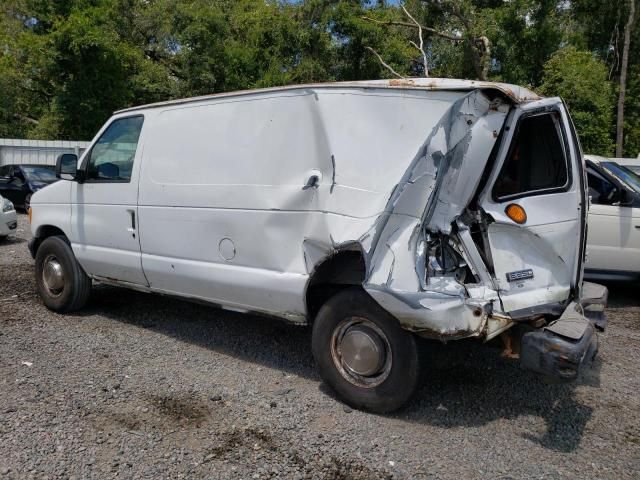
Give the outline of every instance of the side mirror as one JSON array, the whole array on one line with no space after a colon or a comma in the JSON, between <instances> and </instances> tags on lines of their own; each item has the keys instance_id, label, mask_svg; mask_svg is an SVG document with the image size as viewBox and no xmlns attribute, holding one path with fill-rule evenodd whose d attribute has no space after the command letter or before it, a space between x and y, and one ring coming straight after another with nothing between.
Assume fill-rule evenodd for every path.
<instances>
[{"instance_id":1,"label":"side mirror","mask_svg":"<svg viewBox=\"0 0 640 480\"><path fill-rule=\"evenodd\" d=\"M55 173L57 178L68 180L76 180L77 174L77 165L78 159L77 155L69 153L60 154L57 158L56 163Z\"/></svg>"}]
</instances>

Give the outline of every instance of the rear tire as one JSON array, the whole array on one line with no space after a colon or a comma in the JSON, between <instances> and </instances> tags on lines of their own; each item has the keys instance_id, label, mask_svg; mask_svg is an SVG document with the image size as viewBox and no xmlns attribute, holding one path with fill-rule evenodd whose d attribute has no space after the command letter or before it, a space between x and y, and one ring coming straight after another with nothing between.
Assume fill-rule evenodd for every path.
<instances>
[{"instance_id":1,"label":"rear tire","mask_svg":"<svg viewBox=\"0 0 640 480\"><path fill-rule=\"evenodd\" d=\"M402 329L396 319L383 309L362 290L354 288L342 291L331 298L321 307L313 325L312 350L322 379L333 388L346 403L354 407L381 413L392 411L402 407L417 389L420 376L420 364L417 337Z\"/></svg>"},{"instance_id":2,"label":"rear tire","mask_svg":"<svg viewBox=\"0 0 640 480\"><path fill-rule=\"evenodd\" d=\"M82 269L77 261L69 244L63 236L52 236L44 240L37 250L35 267L37 290L44 304L50 309L57 312L70 312L80 309L87 303L91 289L91 280Z\"/></svg>"}]
</instances>

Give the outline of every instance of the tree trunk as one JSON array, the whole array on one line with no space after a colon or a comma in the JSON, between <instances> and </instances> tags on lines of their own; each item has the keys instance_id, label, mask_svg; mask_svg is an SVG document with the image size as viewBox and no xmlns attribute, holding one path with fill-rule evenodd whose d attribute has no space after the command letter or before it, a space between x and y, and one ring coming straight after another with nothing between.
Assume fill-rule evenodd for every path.
<instances>
[{"instance_id":1,"label":"tree trunk","mask_svg":"<svg viewBox=\"0 0 640 480\"><path fill-rule=\"evenodd\" d=\"M490 68L491 56L491 45L489 39L485 36L479 36L481 37L471 38L468 42L472 57L477 79L483 81L488 80L488 73Z\"/></svg>"},{"instance_id":2,"label":"tree trunk","mask_svg":"<svg viewBox=\"0 0 640 480\"><path fill-rule=\"evenodd\" d=\"M625 26L624 35L623 51L620 75L620 80L618 101L617 108L616 137L616 148L615 153L616 157L623 157L624 127L624 106L626 90L626 85L629 53L631 32L635 19L635 0L629 0L629 14L627 22Z\"/></svg>"}]
</instances>

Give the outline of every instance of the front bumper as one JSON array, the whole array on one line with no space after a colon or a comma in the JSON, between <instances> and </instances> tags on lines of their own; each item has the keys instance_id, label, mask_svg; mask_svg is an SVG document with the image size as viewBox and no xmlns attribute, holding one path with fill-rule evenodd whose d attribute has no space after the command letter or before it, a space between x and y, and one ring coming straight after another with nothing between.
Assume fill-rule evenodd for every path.
<instances>
[{"instance_id":1,"label":"front bumper","mask_svg":"<svg viewBox=\"0 0 640 480\"><path fill-rule=\"evenodd\" d=\"M522 338L520 357L522 367L535 372L548 381L556 383L570 382L577 378L581 369L591 364L598 352L598 338L596 330L604 331L606 324L604 312L608 295L607 288L594 284L585 284L582 297L579 303L572 302L565 310L561 317L540 330L525 333Z\"/></svg>"},{"instance_id":2,"label":"front bumper","mask_svg":"<svg viewBox=\"0 0 640 480\"><path fill-rule=\"evenodd\" d=\"M597 329L601 331L605 331L607 320L604 312L608 299L608 289L601 285L589 282L583 282L581 293L580 304L583 309L585 317L592 321Z\"/></svg>"}]
</instances>

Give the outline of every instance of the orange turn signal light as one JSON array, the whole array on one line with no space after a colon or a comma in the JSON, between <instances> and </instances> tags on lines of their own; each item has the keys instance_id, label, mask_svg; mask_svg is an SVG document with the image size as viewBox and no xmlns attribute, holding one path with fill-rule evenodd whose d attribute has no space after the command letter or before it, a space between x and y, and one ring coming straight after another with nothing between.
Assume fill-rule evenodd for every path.
<instances>
[{"instance_id":1,"label":"orange turn signal light","mask_svg":"<svg viewBox=\"0 0 640 480\"><path fill-rule=\"evenodd\" d=\"M32 222L32 209L30 208L28 208L28 219L30 225Z\"/></svg>"},{"instance_id":2,"label":"orange turn signal light","mask_svg":"<svg viewBox=\"0 0 640 480\"><path fill-rule=\"evenodd\" d=\"M524 224L527 220L527 216L524 208L517 204L512 203L507 206L505 210L506 215L512 220L518 224Z\"/></svg>"}]
</instances>

